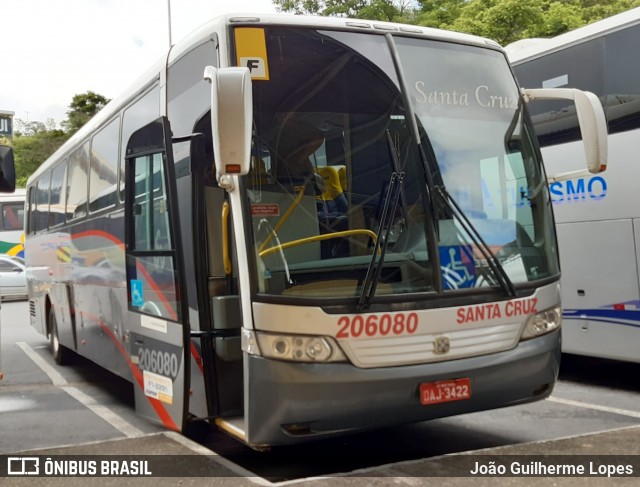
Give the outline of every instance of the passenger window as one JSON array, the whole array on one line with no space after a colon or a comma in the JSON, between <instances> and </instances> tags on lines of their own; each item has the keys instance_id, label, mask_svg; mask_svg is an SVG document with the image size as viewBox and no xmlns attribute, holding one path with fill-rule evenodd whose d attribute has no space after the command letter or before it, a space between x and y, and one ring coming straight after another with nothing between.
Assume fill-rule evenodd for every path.
<instances>
[{"instance_id":1,"label":"passenger window","mask_svg":"<svg viewBox=\"0 0 640 487\"><path fill-rule=\"evenodd\" d=\"M81 217L87 214L86 204L87 200L88 170L89 166L89 144L87 143L70 155L66 194L66 219L69 220Z\"/></svg>"},{"instance_id":2,"label":"passenger window","mask_svg":"<svg viewBox=\"0 0 640 487\"><path fill-rule=\"evenodd\" d=\"M24 204L17 203L17 204L10 203L2 205L2 230L22 230L24 222Z\"/></svg>"},{"instance_id":3,"label":"passenger window","mask_svg":"<svg viewBox=\"0 0 640 487\"><path fill-rule=\"evenodd\" d=\"M89 200L90 212L98 211L115 205L117 200L116 192L117 190L118 146L119 134L119 118L116 118L104 128L92 139L91 152L91 163L89 189Z\"/></svg>"},{"instance_id":4,"label":"passenger window","mask_svg":"<svg viewBox=\"0 0 640 487\"><path fill-rule=\"evenodd\" d=\"M51 178L50 201L49 228L64 223L65 219L65 210L64 206L65 198L64 192L66 188L64 184L64 180L66 168L66 160L53 169Z\"/></svg>"}]
</instances>

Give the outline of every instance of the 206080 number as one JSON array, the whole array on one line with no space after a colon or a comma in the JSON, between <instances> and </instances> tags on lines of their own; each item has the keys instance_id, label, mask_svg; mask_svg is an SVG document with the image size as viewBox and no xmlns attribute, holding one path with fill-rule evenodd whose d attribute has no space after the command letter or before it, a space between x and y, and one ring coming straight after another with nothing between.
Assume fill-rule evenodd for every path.
<instances>
[{"instance_id":1,"label":"206080 number","mask_svg":"<svg viewBox=\"0 0 640 487\"><path fill-rule=\"evenodd\" d=\"M409 334L414 334L417 330L419 321L417 313L399 313L395 314L343 316L339 318L337 324L339 330L336 336L338 338L349 338L368 337Z\"/></svg>"}]
</instances>

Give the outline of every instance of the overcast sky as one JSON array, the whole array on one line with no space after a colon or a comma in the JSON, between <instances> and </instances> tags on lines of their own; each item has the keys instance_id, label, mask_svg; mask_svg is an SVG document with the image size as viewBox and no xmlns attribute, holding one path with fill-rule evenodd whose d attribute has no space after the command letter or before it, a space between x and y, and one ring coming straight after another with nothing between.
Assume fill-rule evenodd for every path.
<instances>
[{"instance_id":1,"label":"overcast sky","mask_svg":"<svg viewBox=\"0 0 640 487\"><path fill-rule=\"evenodd\" d=\"M15 117L27 121L45 121L50 118L59 123L64 120L73 95L93 91L110 98L114 98L161 56L168 46L167 0L0 0L0 60L0 110L15 111ZM276 12L271 0L171 0L172 42L176 43L197 27L213 17L229 12L248 13Z\"/></svg>"}]
</instances>

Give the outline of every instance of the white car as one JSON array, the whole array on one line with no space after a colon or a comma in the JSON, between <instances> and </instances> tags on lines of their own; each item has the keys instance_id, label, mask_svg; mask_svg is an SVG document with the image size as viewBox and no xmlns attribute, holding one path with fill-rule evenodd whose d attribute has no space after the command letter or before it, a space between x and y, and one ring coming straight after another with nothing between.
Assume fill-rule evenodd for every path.
<instances>
[{"instance_id":1,"label":"white car","mask_svg":"<svg viewBox=\"0 0 640 487\"><path fill-rule=\"evenodd\" d=\"M0 255L0 297L2 300L27 298L26 272L25 271L24 260L20 258L6 255Z\"/></svg>"}]
</instances>

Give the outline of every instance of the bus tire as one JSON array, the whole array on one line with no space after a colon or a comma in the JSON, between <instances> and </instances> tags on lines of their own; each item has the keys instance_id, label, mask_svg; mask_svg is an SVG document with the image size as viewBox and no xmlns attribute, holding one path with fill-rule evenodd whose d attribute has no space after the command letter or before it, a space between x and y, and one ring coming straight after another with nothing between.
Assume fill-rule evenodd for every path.
<instances>
[{"instance_id":1,"label":"bus tire","mask_svg":"<svg viewBox=\"0 0 640 487\"><path fill-rule=\"evenodd\" d=\"M50 344L53 357L56 363L60 365L66 365L70 363L72 358L72 351L60 344L56 319L54 310L50 307L49 314Z\"/></svg>"}]
</instances>

